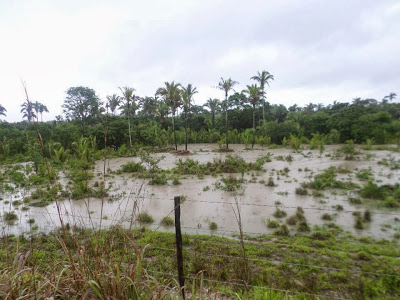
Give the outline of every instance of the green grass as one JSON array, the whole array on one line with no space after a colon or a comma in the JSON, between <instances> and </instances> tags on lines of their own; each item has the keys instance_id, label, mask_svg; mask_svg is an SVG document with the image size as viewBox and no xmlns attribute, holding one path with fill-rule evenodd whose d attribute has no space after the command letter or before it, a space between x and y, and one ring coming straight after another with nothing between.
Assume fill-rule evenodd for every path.
<instances>
[{"instance_id":1,"label":"green grass","mask_svg":"<svg viewBox=\"0 0 400 300\"><path fill-rule=\"evenodd\" d=\"M247 265L250 271L245 285L240 285L244 272L240 242L234 239L211 236L184 235L183 243L185 276L188 291L194 291L198 297L206 298L211 293L219 298L237 299L238 294L243 299L299 299L317 299L307 294L316 294L321 299L331 296L354 299L394 299L400 296L400 262L400 250L398 245L390 242L342 237L337 229L315 231L310 235L287 236L289 229L283 224L273 235L263 235L244 241ZM38 235L28 239L21 237L3 237L0 246L0 282L7 282L7 285L0 285L0 298L31 298L35 295L50 295L55 298L70 299L79 299L85 296L90 299L100 298L131 299L164 299L173 298L171 292L176 288L175 240L174 234L138 229L131 231L116 226L99 232L75 227L68 231L56 231L48 235ZM15 276L18 266L13 263L18 253L26 254L30 249L34 250L22 264L23 276ZM270 289L289 290L290 294L274 292Z\"/></svg>"}]
</instances>

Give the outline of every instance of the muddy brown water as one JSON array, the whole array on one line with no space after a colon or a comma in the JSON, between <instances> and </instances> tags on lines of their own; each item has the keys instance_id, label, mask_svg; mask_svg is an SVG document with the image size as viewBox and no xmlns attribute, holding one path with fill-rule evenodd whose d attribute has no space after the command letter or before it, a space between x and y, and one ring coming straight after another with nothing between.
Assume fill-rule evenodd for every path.
<instances>
[{"instance_id":1,"label":"muddy brown water","mask_svg":"<svg viewBox=\"0 0 400 300\"><path fill-rule=\"evenodd\" d=\"M355 174L358 170L370 168L378 184L393 184L400 181L400 170L393 170L377 162L385 158L399 160L400 153L385 151L362 151L355 160L347 161L342 158L333 159L325 155L333 154L338 146L327 146L324 154L320 158L318 150L303 150L303 154L295 153L290 149L270 149L258 147L254 150L246 150L244 145L231 145L235 153L224 153L212 152L218 145L208 144L188 145L192 154L188 156L179 156L169 153L154 154L154 156L166 156L158 165L164 169L173 168L177 160L193 159L202 163L211 162L215 159L222 159L229 154L238 155L250 162L270 152L273 160L264 165L265 172L251 172L243 174L247 181L241 190L234 193L216 189L215 184L224 174L213 177L182 176L180 185L173 185L171 180L164 186L147 185L147 180L134 178L129 174L109 174L105 183L110 186L109 197L105 199L92 198L81 200L64 200L59 202L60 213L64 223L95 228L119 224L126 227L137 226L136 219L138 212L148 212L156 221L148 227L162 231L173 231L174 228L159 225L162 218L168 215L173 217L174 196L184 195L186 199L182 205L181 220L184 233L213 234L224 236L233 236L238 234L238 223L235 217L236 201L240 210L243 232L253 235L264 234L274 232L265 225L268 218L284 224L286 218L294 214L297 207L302 207L311 228L328 223L320 218L325 213L333 214L333 222L345 231L357 236L391 239L396 232L400 232L400 209L384 209L368 204L356 205L349 203L348 198L357 195L356 191L332 190L325 190L322 197L304 196L296 195L295 190L303 182L308 181L315 175L332 166L351 169L350 174L338 174L338 178L346 181L350 180L361 185L365 183L356 178ZM16 211L19 219L11 226L1 220L1 234L19 234L29 232L32 226L37 226L39 231L47 232L61 224L56 203L41 208L32 206L28 211L22 211L20 206L12 206L12 201L21 200L32 191L17 189L13 193L2 191L0 206L2 217L6 211ZM372 222L366 223L365 230L354 229L354 210L363 213L368 208L372 213ZM136 157L130 158L114 158L106 161L106 170L115 172L124 164L131 161L141 161ZM98 161L95 166L93 182L102 182L104 162ZM279 220L272 215L277 207L287 212L287 217ZM276 160L277 155L285 157L290 154L294 157L292 162ZM259 181L268 182L270 175L275 183L276 187L269 187ZM276 173L286 167L290 169L287 177ZM209 222L217 222L218 230L209 230ZM65 186L69 180L61 173L60 182ZM337 211L333 208L337 205L341 205L344 211ZM291 226L291 234L297 234L296 227ZM27 224L30 218L36 219L33 225ZM243 175L236 173L238 178Z\"/></svg>"}]
</instances>

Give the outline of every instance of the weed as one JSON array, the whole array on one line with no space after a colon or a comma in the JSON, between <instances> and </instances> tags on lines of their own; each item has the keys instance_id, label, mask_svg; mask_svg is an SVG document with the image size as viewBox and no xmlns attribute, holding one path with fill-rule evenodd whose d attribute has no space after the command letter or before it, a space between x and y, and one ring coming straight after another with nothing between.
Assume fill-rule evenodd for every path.
<instances>
[{"instance_id":1,"label":"weed","mask_svg":"<svg viewBox=\"0 0 400 300\"><path fill-rule=\"evenodd\" d=\"M307 221L304 220L299 222L297 230L300 232L309 232L311 230L309 224L308 225Z\"/></svg>"},{"instance_id":2,"label":"weed","mask_svg":"<svg viewBox=\"0 0 400 300\"><path fill-rule=\"evenodd\" d=\"M364 219L363 217L364 222L371 222L371 212L369 210L365 210L364 215Z\"/></svg>"},{"instance_id":3,"label":"weed","mask_svg":"<svg viewBox=\"0 0 400 300\"><path fill-rule=\"evenodd\" d=\"M322 220L331 221L333 219L332 215L331 215L328 213L324 213L321 217Z\"/></svg>"},{"instance_id":4,"label":"weed","mask_svg":"<svg viewBox=\"0 0 400 300\"><path fill-rule=\"evenodd\" d=\"M18 220L18 217L16 213L12 211L10 212L5 212L3 216L3 220L8 222L12 222L13 221Z\"/></svg>"},{"instance_id":5,"label":"weed","mask_svg":"<svg viewBox=\"0 0 400 300\"><path fill-rule=\"evenodd\" d=\"M364 229L364 223L362 218L360 218L362 217L358 215L356 216L355 217L355 223L354 227L357 229Z\"/></svg>"},{"instance_id":6,"label":"weed","mask_svg":"<svg viewBox=\"0 0 400 300\"><path fill-rule=\"evenodd\" d=\"M284 225L281 225L278 229L274 231L274 235L283 236L289 236L289 229L287 225L283 224Z\"/></svg>"},{"instance_id":7,"label":"weed","mask_svg":"<svg viewBox=\"0 0 400 300\"><path fill-rule=\"evenodd\" d=\"M137 219L138 221L138 222L147 224L152 223L154 222L154 218L148 213L147 212L143 212L139 214Z\"/></svg>"},{"instance_id":8,"label":"weed","mask_svg":"<svg viewBox=\"0 0 400 300\"><path fill-rule=\"evenodd\" d=\"M174 176L173 179L172 183L174 184L172 185L177 185L181 184L181 183L178 176Z\"/></svg>"},{"instance_id":9,"label":"weed","mask_svg":"<svg viewBox=\"0 0 400 300\"><path fill-rule=\"evenodd\" d=\"M282 218L287 216L287 213L285 211L278 208L277 208L273 215L274 217L278 218Z\"/></svg>"},{"instance_id":10,"label":"weed","mask_svg":"<svg viewBox=\"0 0 400 300\"><path fill-rule=\"evenodd\" d=\"M163 226L173 226L174 224L174 219L172 217L166 216L161 220L160 224Z\"/></svg>"},{"instance_id":11,"label":"weed","mask_svg":"<svg viewBox=\"0 0 400 300\"><path fill-rule=\"evenodd\" d=\"M205 191L209 191L210 190L210 186L207 186L203 187L203 189L204 193Z\"/></svg>"},{"instance_id":12,"label":"weed","mask_svg":"<svg viewBox=\"0 0 400 300\"><path fill-rule=\"evenodd\" d=\"M295 189L295 194L300 195L308 195L308 192L306 188L303 188L299 187Z\"/></svg>"},{"instance_id":13,"label":"weed","mask_svg":"<svg viewBox=\"0 0 400 300\"><path fill-rule=\"evenodd\" d=\"M276 186L272 177L269 177L268 181L266 185L270 187L272 187Z\"/></svg>"},{"instance_id":14,"label":"weed","mask_svg":"<svg viewBox=\"0 0 400 300\"><path fill-rule=\"evenodd\" d=\"M209 227L210 230L217 230L218 226L216 222L210 222Z\"/></svg>"},{"instance_id":15,"label":"weed","mask_svg":"<svg viewBox=\"0 0 400 300\"><path fill-rule=\"evenodd\" d=\"M268 228L278 228L280 225L277 221L273 220L272 221L269 217L266 221L266 224Z\"/></svg>"}]
</instances>

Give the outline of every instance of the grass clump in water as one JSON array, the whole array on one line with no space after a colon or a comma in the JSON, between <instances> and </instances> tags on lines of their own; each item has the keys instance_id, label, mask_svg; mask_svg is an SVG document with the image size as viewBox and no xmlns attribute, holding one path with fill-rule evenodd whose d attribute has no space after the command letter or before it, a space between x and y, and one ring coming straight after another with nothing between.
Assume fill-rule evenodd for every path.
<instances>
[{"instance_id":1,"label":"grass clump in water","mask_svg":"<svg viewBox=\"0 0 400 300\"><path fill-rule=\"evenodd\" d=\"M137 219L139 223L149 224L154 222L154 218L147 212L143 212L139 214Z\"/></svg>"},{"instance_id":2,"label":"grass clump in water","mask_svg":"<svg viewBox=\"0 0 400 300\"><path fill-rule=\"evenodd\" d=\"M273 215L274 215L274 217L278 218L282 218L287 216L287 213L285 211L278 208L277 208Z\"/></svg>"},{"instance_id":3,"label":"grass clump in water","mask_svg":"<svg viewBox=\"0 0 400 300\"><path fill-rule=\"evenodd\" d=\"M174 219L172 217L166 216L161 220L161 225L164 226L173 226L174 224Z\"/></svg>"},{"instance_id":4,"label":"grass clump in water","mask_svg":"<svg viewBox=\"0 0 400 300\"><path fill-rule=\"evenodd\" d=\"M146 171L146 168L141 164L143 163L137 162L129 162L126 164L122 165L120 169L118 170L119 172L132 173L141 172Z\"/></svg>"},{"instance_id":5,"label":"grass clump in water","mask_svg":"<svg viewBox=\"0 0 400 300\"><path fill-rule=\"evenodd\" d=\"M266 221L266 224L268 228L278 228L280 226L279 222L278 222L274 220L272 220L268 218Z\"/></svg>"},{"instance_id":6,"label":"grass clump in water","mask_svg":"<svg viewBox=\"0 0 400 300\"><path fill-rule=\"evenodd\" d=\"M218 226L216 222L211 222L209 225L209 229L212 230L217 230Z\"/></svg>"}]
</instances>

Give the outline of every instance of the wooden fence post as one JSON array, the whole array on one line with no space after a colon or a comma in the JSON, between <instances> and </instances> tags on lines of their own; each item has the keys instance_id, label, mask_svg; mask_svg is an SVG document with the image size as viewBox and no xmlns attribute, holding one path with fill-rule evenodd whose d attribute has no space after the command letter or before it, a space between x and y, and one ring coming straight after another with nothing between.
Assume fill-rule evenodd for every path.
<instances>
[{"instance_id":1,"label":"wooden fence post","mask_svg":"<svg viewBox=\"0 0 400 300\"><path fill-rule=\"evenodd\" d=\"M180 196L175 196L174 199L175 222L176 240L177 259L178 273L178 278L180 287L182 294L184 300L185 298L185 294L184 289L185 281L183 269L183 258L182 247L183 249L182 242L181 226L180 221Z\"/></svg>"}]
</instances>

